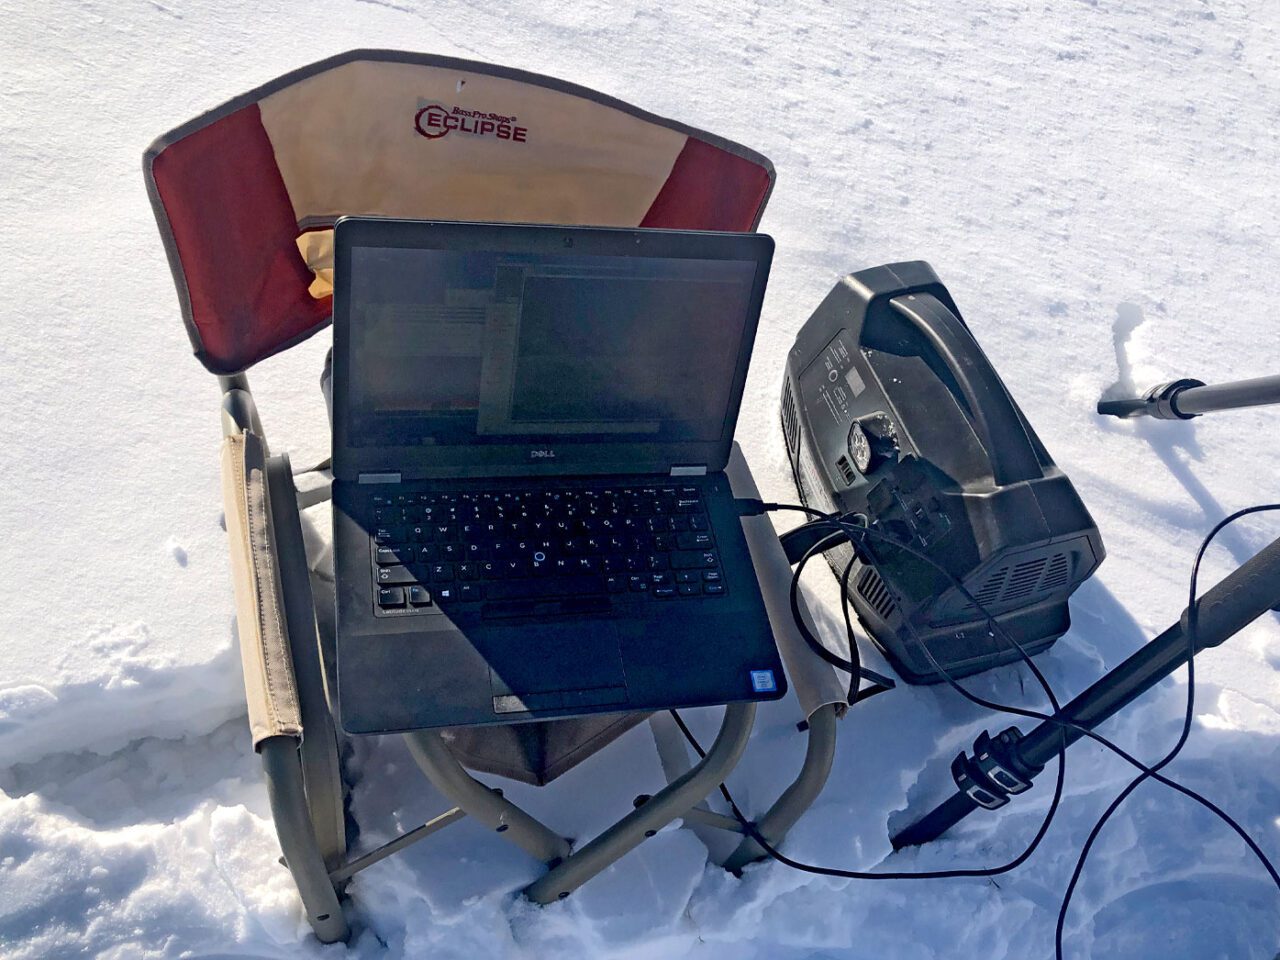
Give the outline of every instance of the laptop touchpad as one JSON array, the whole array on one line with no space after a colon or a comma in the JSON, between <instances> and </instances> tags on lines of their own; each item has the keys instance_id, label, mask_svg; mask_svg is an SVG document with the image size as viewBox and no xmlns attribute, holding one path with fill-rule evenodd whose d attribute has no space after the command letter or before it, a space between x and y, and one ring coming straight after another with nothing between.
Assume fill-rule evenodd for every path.
<instances>
[{"instance_id":1,"label":"laptop touchpad","mask_svg":"<svg viewBox=\"0 0 1280 960\"><path fill-rule=\"evenodd\" d=\"M570 691L614 689L621 700L625 700L624 677L617 630L608 622L576 623L561 623L553 625L526 624L511 628L490 628L485 631L483 646L489 664L495 702L506 695L551 694ZM545 706L561 706L547 702ZM538 709L530 702L530 709Z\"/></svg>"}]
</instances>

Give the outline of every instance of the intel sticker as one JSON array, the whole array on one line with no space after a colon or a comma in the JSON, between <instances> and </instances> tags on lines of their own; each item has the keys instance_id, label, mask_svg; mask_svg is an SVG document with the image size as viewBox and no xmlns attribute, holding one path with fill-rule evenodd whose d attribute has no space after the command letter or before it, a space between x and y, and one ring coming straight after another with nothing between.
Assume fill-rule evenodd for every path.
<instances>
[{"instance_id":1,"label":"intel sticker","mask_svg":"<svg viewBox=\"0 0 1280 960\"><path fill-rule=\"evenodd\" d=\"M750 674L752 686L755 692L773 692L777 690L774 674L773 670L752 670Z\"/></svg>"}]
</instances>

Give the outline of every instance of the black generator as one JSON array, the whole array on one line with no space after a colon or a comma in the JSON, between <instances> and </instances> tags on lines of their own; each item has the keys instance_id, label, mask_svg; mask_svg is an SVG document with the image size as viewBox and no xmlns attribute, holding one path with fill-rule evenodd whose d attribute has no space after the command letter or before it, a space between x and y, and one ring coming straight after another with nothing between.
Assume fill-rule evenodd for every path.
<instances>
[{"instance_id":1,"label":"black generator","mask_svg":"<svg viewBox=\"0 0 1280 960\"><path fill-rule=\"evenodd\" d=\"M849 599L874 642L908 683L934 683L945 679L920 648L923 643L946 673L958 678L1021 659L1018 651L979 613L975 600L1029 655L1045 650L1069 628L1068 598L1106 556L1098 529L1067 476L1058 469L963 322L950 295L928 263L917 261L870 268L841 279L802 328L788 359L781 406L782 429L796 484L805 505L822 511L864 515L870 530L856 559L849 543L826 552L838 576L853 559ZM816 538L784 540L793 563ZM927 556L939 569L907 550Z\"/></svg>"}]
</instances>

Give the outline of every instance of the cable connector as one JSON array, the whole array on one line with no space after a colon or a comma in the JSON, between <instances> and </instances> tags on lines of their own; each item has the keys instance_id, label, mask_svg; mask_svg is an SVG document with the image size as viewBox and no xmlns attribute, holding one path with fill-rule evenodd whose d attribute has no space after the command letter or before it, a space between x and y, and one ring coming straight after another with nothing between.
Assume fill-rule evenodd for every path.
<instances>
[{"instance_id":1,"label":"cable connector","mask_svg":"<svg viewBox=\"0 0 1280 960\"><path fill-rule=\"evenodd\" d=\"M768 505L759 498L735 498L734 502L738 509L738 517L744 517L758 516L767 512Z\"/></svg>"}]
</instances>

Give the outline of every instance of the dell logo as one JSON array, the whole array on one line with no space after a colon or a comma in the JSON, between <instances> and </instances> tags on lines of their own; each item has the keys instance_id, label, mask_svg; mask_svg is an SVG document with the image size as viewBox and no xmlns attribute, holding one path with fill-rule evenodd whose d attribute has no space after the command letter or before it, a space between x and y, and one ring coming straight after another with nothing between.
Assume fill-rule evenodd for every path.
<instances>
[{"instance_id":1,"label":"dell logo","mask_svg":"<svg viewBox=\"0 0 1280 960\"><path fill-rule=\"evenodd\" d=\"M552 449L532 449L530 452L530 459L552 459L556 457L556 452Z\"/></svg>"}]
</instances>

